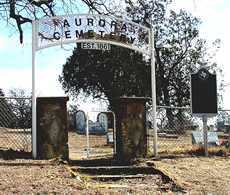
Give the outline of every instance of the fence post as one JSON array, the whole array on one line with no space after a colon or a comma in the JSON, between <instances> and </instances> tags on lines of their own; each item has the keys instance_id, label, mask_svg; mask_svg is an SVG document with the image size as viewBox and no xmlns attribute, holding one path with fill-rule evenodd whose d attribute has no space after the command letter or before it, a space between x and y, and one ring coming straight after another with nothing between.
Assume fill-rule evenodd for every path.
<instances>
[{"instance_id":1,"label":"fence post","mask_svg":"<svg viewBox=\"0 0 230 195\"><path fill-rule=\"evenodd\" d=\"M207 158L208 154L208 139L207 135L208 137L207 132L207 116L205 115L202 116L203 124L203 132L204 146L205 155Z\"/></svg>"},{"instance_id":2,"label":"fence post","mask_svg":"<svg viewBox=\"0 0 230 195\"><path fill-rule=\"evenodd\" d=\"M87 158L89 158L89 152L90 154L89 147L90 147L89 144L89 115L87 111L86 118L86 137L87 151Z\"/></svg>"},{"instance_id":3,"label":"fence post","mask_svg":"<svg viewBox=\"0 0 230 195\"><path fill-rule=\"evenodd\" d=\"M155 57L154 40L154 34L153 27L151 27L150 39L151 43L151 84L152 102L152 109L153 123L154 141L154 156L157 157L157 152L158 154L157 147L157 132L156 115L156 85L155 68Z\"/></svg>"},{"instance_id":4,"label":"fence post","mask_svg":"<svg viewBox=\"0 0 230 195\"><path fill-rule=\"evenodd\" d=\"M115 113L113 112L111 112L113 116L114 122L113 120L114 124L114 125L113 129L114 127L113 134L113 141L114 145L113 143L114 147L113 150L114 148L114 155L116 155L116 122Z\"/></svg>"},{"instance_id":5,"label":"fence post","mask_svg":"<svg viewBox=\"0 0 230 195\"><path fill-rule=\"evenodd\" d=\"M36 76L35 78L36 71L35 64L36 46L36 21L32 21L32 154L34 159L38 158L37 157L37 137L36 120L36 99L35 86L36 88L35 82Z\"/></svg>"}]
</instances>

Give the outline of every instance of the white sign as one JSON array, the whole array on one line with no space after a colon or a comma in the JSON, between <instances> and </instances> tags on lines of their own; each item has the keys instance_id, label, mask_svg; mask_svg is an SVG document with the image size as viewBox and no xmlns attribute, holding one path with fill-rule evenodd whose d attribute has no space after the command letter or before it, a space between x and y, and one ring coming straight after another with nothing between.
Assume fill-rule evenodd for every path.
<instances>
[{"instance_id":1,"label":"white sign","mask_svg":"<svg viewBox=\"0 0 230 195\"><path fill-rule=\"evenodd\" d=\"M81 49L85 49L98 50L111 50L111 45L107 43L100 43L88 42L85 42L81 43Z\"/></svg>"},{"instance_id":2,"label":"white sign","mask_svg":"<svg viewBox=\"0 0 230 195\"><path fill-rule=\"evenodd\" d=\"M35 46L37 50L57 45L70 43L75 42L95 42L108 43L132 49L138 50L143 53L150 54L150 29L146 27L133 22L129 21L119 18L109 16L99 15L82 14L80 15L71 15L52 17L41 19L35 21L36 28L35 29L35 40L36 45Z\"/></svg>"}]
</instances>

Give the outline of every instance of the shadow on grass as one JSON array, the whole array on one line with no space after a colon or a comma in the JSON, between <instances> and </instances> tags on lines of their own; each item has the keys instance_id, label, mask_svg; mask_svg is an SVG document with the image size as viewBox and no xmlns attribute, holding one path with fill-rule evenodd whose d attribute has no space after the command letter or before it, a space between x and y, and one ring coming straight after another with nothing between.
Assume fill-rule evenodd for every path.
<instances>
[{"instance_id":1,"label":"shadow on grass","mask_svg":"<svg viewBox=\"0 0 230 195\"><path fill-rule=\"evenodd\" d=\"M1 148L0 153L0 159L7 160L23 159L32 159L32 154L31 152L21 151L20 150L18 151L10 149L6 150L2 150Z\"/></svg>"},{"instance_id":2,"label":"shadow on grass","mask_svg":"<svg viewBox=\"0 0 230 195\"><path fill-rule=\"evenodd\" d=\"M87 159L75 160L69 159L69 164L71 165L85 167L89 167L106 166L126 166L135 164L135 162L119 160L117 158L113 157L104 157L102 158Z\"/></svg>"},{"instance_id":3,"label":"shadow on grass","mask_svg":"<svg viewBox=\"0 0 230 195\"><path fill-rule=\"evenodd\" d=\"M192 148L184 148L179 150L171 151L165 151L159 152L157 157L150 155L143 159L134 159L131 161L126 161L120 160L114 157L104 157L100 158L84 159L74 160L76 159L69 159L69 164L72 165L84 167L88 167L107 166L123 166L136 165L142 162L144 162L150 160L174 159L186 158L193 157L200 157L205 156L204 154L204 150L202 146L195 146ZM222 157L229 157L230 155L230 148L227 148L223 146L210 146L208 150L209 152L209 157L217 157L215 156Z\"/></svg>"},{"instance_id":4,"label":"shadow on grass","mask_svg":"<svg viewBox=\"0 0 230 195\"><path fill-rule=\"evenodd\" d=\"M193 157L200 157L205 156L205 152L203 146L197 145L199 146L194 146L193 148L187 149L185 148L177 150L171 151L163 151L158 153L158 157L157 158L152 156L152 158L156 160L167 159L175 159ZM230 148L228 148L224 146L210 146L208 149L209 156L207 157L216 157L214 156L223 157L229 157L230 155Z\"/></svg>"}]
</instances>

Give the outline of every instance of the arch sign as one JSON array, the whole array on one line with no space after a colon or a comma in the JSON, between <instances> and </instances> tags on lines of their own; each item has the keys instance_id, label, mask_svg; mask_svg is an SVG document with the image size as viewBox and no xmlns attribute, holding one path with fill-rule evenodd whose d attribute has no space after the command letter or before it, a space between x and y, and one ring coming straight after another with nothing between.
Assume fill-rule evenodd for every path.
<instances>
[{"instance_id":1,"label":"arch sign","mask_svg":"<svg viewBox=\"0 0 230 195\"><path fill-rule=\"evenodd\" d=\"M32 21L32 26L32 90L32 100L33 104L32 119L32 134L33 156L35 159L37 155L36 140L36 105L35 82L35 61L36 51L49 47L71 43L82 43L82 45L92 49L100 49L100 45L107 44L115 45L135 50L151 57L151 71L152 95L153 115L154 121L153 121L155 133L155 139L154 143L156 144L157 135L156 128L156 110L155 75L155 63L154 48L153 44L154 40L153 32L152 28L149 28L125 19L110 16L87 14L80 14L76 15L69 15L50 17ZM156 154L156 146L154 146L155 156Z\"/></svg>"},{"instance_id":2,"label":"arch sign","mask_svg":"<svg viewBox=\"0 0 230 195\"><path fill-rule=\"evenodd\" d=\"M132 49L145 53L150 55L150 29L144 26L137 24L133 22L114 17L101 15L96 15L83 14L79 15L70 15L47 18L42 19L34 21L35 27L34 37L35 39L35 49L37 50L62 44L77 42L97 42L108 43Z\"/></svg>"}]
</instances>

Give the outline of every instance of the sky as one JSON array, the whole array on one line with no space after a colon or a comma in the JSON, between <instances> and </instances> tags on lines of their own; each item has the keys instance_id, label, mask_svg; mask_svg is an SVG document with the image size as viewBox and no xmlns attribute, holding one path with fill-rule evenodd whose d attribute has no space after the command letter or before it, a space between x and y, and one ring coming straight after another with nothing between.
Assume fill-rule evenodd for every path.
<instances>
[{"instance_id":1,"label":"sky","mask_svg":"<svg viewBox=\"0 0 230 195\"><path fill-rule=\"evenodd\" d=\"M200 36L206 39L210 43L219 37L221 40L221 47L215 58L218 65L224 72L224 79L226 84L230 82L230 68L228 63L229 61L228 53L230 49L230 25L227 24L230 17L230 0L173 0L175 1L169 6L175 10L184 9L190 12L201 19L203 23L200 27ZM31 40L31 30L29 27L24 34L26 38L23 45L19 44L18 33L13 29L8 27L4 24L0 23L1 27L0 36L0 88L2 88L6 94L9 89L14 88L22 88L27 91L31 91L32 81L32 73ZM58 81L58 75L60 75L62 70L62 66L65 62L67 57L71 56L73 45L69 45L65 45L63 49L59 46L46 49L36 52L36 92L37 96L66 96L63 91L61 85ZM224 100L224 109L230 109L230 85L225 87ZM81 109L85 108L89 109L88 102L81 102ZM93 109L97 109L93 105Z\"/></svg>"}]
</instances>

